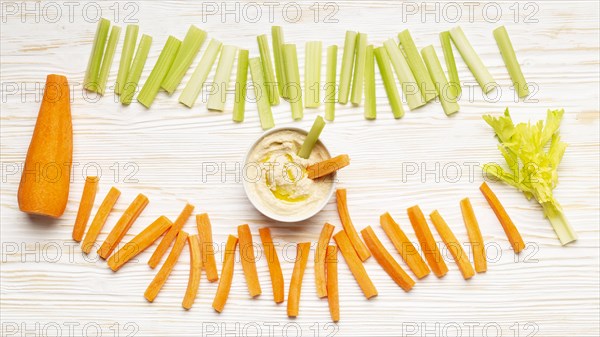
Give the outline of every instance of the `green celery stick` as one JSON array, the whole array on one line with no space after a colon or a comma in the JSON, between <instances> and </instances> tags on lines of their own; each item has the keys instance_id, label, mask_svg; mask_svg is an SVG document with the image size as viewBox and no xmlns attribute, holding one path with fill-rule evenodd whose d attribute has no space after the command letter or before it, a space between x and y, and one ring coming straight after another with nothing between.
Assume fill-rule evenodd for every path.
<instances>
[{"instance_id":1,"label":"green celery stick","mask_svg":"<svg viewBox=\"0 0 600 337\"><path fill-rule=\"evenodd\" d=\"M208 110L224 111L226 99L226 94L232 71L233 65L237 52L237 47L229 45L225 45L222 49L213 82L213 86L216 86L216 91L214 87L209 94L207 105Z\"/></svg>"},{"instance_id":2,"label":"green celery stick","mask_svg":"<svg viewBox=\"0 0 600 337\"><path fill-rule=\"evenodd\" d=\"M325 91L325 120L333 121L335 117L336 89L336 81L337 59L338 48L336 44L328 47L327 52L326 76Z\"/></svg>"},{"instance_id":3,"label":"green celery stick","mask_svg":"<svg viewBox=\"0 0 600 337\"><path fill-rule=\"evenodd\" d=\"M192 25L189 29L179 49L171 67L162 82L161 87L170 94L172 94L180 83L199 51L207 35L206 32Z\"/></svg>"},{"instance_id":4,"label":"green celery stick","mask_svg":"<svg viewBox=\"0 0 600 337\"><path fill-rule=\"evenodd\" d=\"M169 36L162 50L156 63L149 76L137 97L138 102L139 102L147 108L151 106L160 88L162 82L172 65L181 44L181 41L172 36Z\"/></svg>"},{"instance_id":5,"label":"green celery stick","mask_svg":"<svg viewBox=\"0 0 600 337\"><path fill-rule=\"evenodd\" d=\"M305 99L305 106L308 108L315 108L319 107L321 103L320 98L321 85L320 81L321 75L322 49L322 45L321 41L310 41L306 42L305 49L306 56L305 59L305 81L304 85Z\"/></svg>"},{"instance_id":6,"label":"green celery stick","mask_svg":"<svg viewBox=\"0 0 600 337\"><path fill-rule=\"evenodd\" d=\"M296 45L294 44L283 44L283 52L285 69L288 89L286 89L288 94L288 99L290 103L292 113L292 117L295 121L303 118L303 108L302 93L298 63Z\"/></svg>"},{"instance_id":7,"label":"green celery stick","mask_svg":"<svg viewBox=\"0 0 600 337\"><path fill-rule=\"evenodd\" d=\"M249 63L250 73L251 73L259 117L262 129L266 130L274 127L274 121L270 103L269 100L268 95L264 81L262 61L261 63L261 57L249 58Z\"/></svg>"},{"instance_id":8,"label":"green celery stick","mask_svg":"<svg viewBox=\"0 0 600 337\"><path fill-rule=\"evenodd\" d=\"M235 98L233 110L233 121L238 122L243 122L244 118L247 89L248 60L249 56L249 51L247 50L241 49L238 54L237 72L236 77L235 94Z\"/></svg>"},{"instance_id":9,"label":"green celery stick","mask_svg":"<svg viewBox=\"0 0 600 337\"><path fill-rule=\"evenodd\" d=\"M278 86L277 86L280 96L286 98L284 94L284 89L286 85L285 70L283 60L282 51L284 42L283 37L283 29L279 26L273 26L271 30L272 35L273 49L274 59L277 81Z\"/></svg>"},{"instance_id":10,"label":"green celery stick","mask_svg":"<svg viewBox=\"0 0 600 337\"><path fill-rule=\"evenodd\" d=\"M98 78L105 47L111 23L108 19L101 18L98 23L93 46L87 67L84 79L84 89L91 91L97 91Z\"/></svg>"},{"instance_id":11,"label":"green celery stick","mask_svg":"<svg viewBox=\"0 0 600 337\"><path fill-rule=\"evenodd\" d=\"M98 82L97 91L100 95L104 95L108 78L113 61L116 48L119 40L121 29L119 26L113 26L105 50L98 78Z\"/></svg>"},{"instance_id":12,"label":"green celery stick","mask_svg":"<svg viewBox=\"0 0 600 337\"><path fill-rule=\"evenodd\" d=\"M367 42L367 34L363 33L358 33L356 41L355 52L354 68L352 86L351 103L355 105L360 105L362 100L364 81L364 72L366 52Z\"/></svg>"},{"instance_id":13,"label":"green celery stick","mask_svg":"<svg viewBox=\"0 0 600 337\"><path fill-rule=\"evenodd\" d=\"M197 99L217 57L221 49L222 43L214 39L212 39L209 44L196 68L181 94L179 98L179 102L191 108Z\"/></svg>"},{"instance_id":14,"label":"green celery stick","mask_svg":"<svg viewBox=\"0 0 600 337\"><path fill-rule=\"evenodd\" d=\"M370 120L376 118L376 94L375 73L375 69L374 50L373 45L368 45L366 49L364 81L365 93L365 99L364 114L365 118Z\"/></svg>"},{"instance_id":15,"label":"green celery stick","mask_svg":"<svg viewBox=\"0 0 600 337\"><path fill-rule=\"evenodd\" d=\"M456 101L456 99L450 91L450 86L447 80L436 53L434 47L430 45L422 49L421 52L426 65L433 80L436 84L436 89L440 99L444 112L448 116L459 111L460 107Z\"/></svg>"},{"instance_id":16,"label":"green celery stick","mask_svg":"<svg viewBox=\"0 0 600 337\"><path fill-rule=\"evenodd\" d=\"M493 30L493 34L501 53L503 59L508 71L516 91L519 97L525 97L529 95L529 89L516 56L514 49L505 27L501 26Z\"/></svg>"},{"instance_id":17,"label":"green celery stick","mask_svg":"<svg viewBox=\"0 0 600 337\"><path fill-rule=\"evenodd\" d=\"M483 91L486 94L495 88L497 85L488 69L487 69L478 55L473 48L460 26L458 26L450 30L450 35L461 56L473 74Z\"/></svg>"},{"instance_id":18,"label":"green celery stick","mask_svg":"<svg viewBox=\"0 0 600 337\"><path fill-rule=\"evenodd\" d=\"M454 55L451 44L451 39L449 31L445 31L440 33L440 39L442 47L446 65L448 72L448 78L450 85L450 94L456 99L461 93L461 87Z\"/></svg>"},{"instance_id":19,"label":"green celery stick","mask_svg":"<svg viewBox=\"0 0 600 337\"><path fill-rule=\"evenodd\" d=\"M422 59L411 35L408 29L407 29L398 34L399 40L406 57L409 66L419 86L423 99L427 102L435 98L437 94L434 84Z\"/></svg>"},{"instance_id":20,"label":"green celery stick","mask_svg":"<svg viewBox=\"0 0 600 337\"><path fill-rule=\"evenodd\" d=\"M396 44L394 40L390 39L383 42L389 58L400 82L402 90L407 101L408 107L412 110L424 105L426 103L421 95L420 90L405 58L400 49Z\"/></svg>"},{"instance_id":21,"label":"green celery stick","mask_svg":"<svg viewBox=\"0 0 600 337\"><path fill-rule=\"evenodd\" d=\"M355 50L356 41L357 37L357 33L353 31L347 31L345 39L339 82L338 102L341 104L345 104L348 102L348 98L350 91L350 86L352 78L352 73L354 64Z\"/></svg>"},{"instance_id":22,"label":"green celery stick","mask_svg":"<svg viewBox=\"0 0 600 337\"><path fill-rule=\"evenodd\" d=\"M120 63L118 72L117 79L115 86L115 92L118 96L121 94L125 85L131 65L134 54L139 29L139 25L127 25L123 47L122 49Z\"/></svg>"},{"instance_id":23,"label":"green celery stick","mask_svg":"<svg viewBox=\"0 0 600 337\"><path fill-rule=\"evenodd\" d=\"M392 72L392 68L390 64L390 58L387 52L385 47L379 47L374 50L374 54L376 58L379 70L381 74L384 86L393 114L396 119L403 117L404 113L401 100L400 95L396 86L394 77ZM394 47L396 47L394 43Z\"/></svg>"},{"instance_id":24,"label":"green celery stick","mask_svg":"<svg viewBox=\"0 0 600 337\"><path fill-rule=\"evenodd\" d=\"M324 120L321 116L317 116L301 147L298 153L298 156L305 159L308 159L314 147L317 142L322 131L326 124Z\"/></svg>"},{"instance_id":25,"label":"green celery stick","mask_svg":"<svg viewBox=\"0 0 600 337\"><path fill-rule=\"evenodd\" d=\"M279 96L279 92L275 73L269 47L267 35L264 34L257 37L258 47L259 45L259 51L264 69L263 70L265 81L267 87L269 98L271 105L277 105L280 103Z\"/></svg>"},{"instance_id":26,"label":"green celery stick","mask_svg":"<svg viewBox=\"0 0 600 337\"><path fill-rule=\"evenodd\" d=\"M126 79L123 84L123 87L120 98L120 102L124 105L129 105L131 102L135 93L137 92L138 84L146 62L152 42L152 37L144 34L141 38L137 50Z\"/></svg>"}]
</instances>

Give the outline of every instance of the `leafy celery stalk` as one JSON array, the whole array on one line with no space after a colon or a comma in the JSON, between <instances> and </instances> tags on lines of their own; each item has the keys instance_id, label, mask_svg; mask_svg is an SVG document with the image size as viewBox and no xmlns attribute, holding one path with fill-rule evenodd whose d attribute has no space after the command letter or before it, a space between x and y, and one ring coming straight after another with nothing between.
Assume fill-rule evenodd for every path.
<instances>
[{"instance_id":1,"label":"leafy celery stalk","mask_svg":"<svg viewBox=\"0 0 600 337\"><path fill-rule=\"evenodd\" d=\"M317 116L313 124L302 145L298 153L298 156L305 159L308 159L314 147L317 142L322 131L325 126L325 122L321 116Z\"/></svg>"},{"instance_id":2,"label":"leafy celery stalk","mask_svg":"<svg viewBox=\"0 0 600 337\"><path fill-rule=\"evenodd\" d=\"M113 61L115 52L118 42L120 36L121 28L118 26L113 26L105 50L98 78L97 92L101 95L104 95L108 78Z\"/></svg>"},{"instance_id":3,"label":"leafy celery stalk","mask_svg":"<svg viewBox=\"0 0 600 337\"><path fill-rule=\"evenodd\" d=\"M437 91L425 65L410 33L408 29L407 29L398 34L399 41L406 56L408 64L420 89L423 99L427 102L433 99L437 96Z\"/></svg>"},{"instance_id":4,"label":"leafy celery stalk","mask_svg":"<svg viewBox=\"0 0 600 337\"><path fill-rule=\"evenodd\" d=\"M249 66L253 84L259 117L262 129L266 130L274 127L274 121L270 103L269 100L267 91L264 80L262 63L260 57L249 58Z\"/></svg>"},{"instance_id":5,"label":"leafy celery stalk","mask_svg":"<svg viewBox=\"0 0 600 337\"><path fill-rule=\"evenodd\" d=\"M501 26L493 30L493 34L501 53L503 59L508 71L516 91L519 97L525 97L529 95L529 89L516 56L514 49L505 27Z\"/></svg>"},{"instance_id":6,"label":"leafy celery stalk","mask_svg":"<svg viewBox=\"0 0 600 337\"><path fill-rule=\"evenodd\" d=\"M353 79L352 84L351 103L355 105L359 105L362 101L363 88L364 84L364 73L366 53L367 43L367 34L363 33L358 33L356 40Z\"/></svg>"},{"instance_id":7,"label":"leafy celery stalk","mask_svg":"<svg viewBox=\"0 0 600 337\"><path fill-rule=\"evenodd\" d=\"M85 90L96 91L98 82L98 78L105 47L111 23L108 19L101 18L98 23L93 46L85 74L83 86L84 85Z\"/></svg>"},{"instance_id":8,"label":"leafy celery stalk","mask_svg":"<svg viewBox=\"0 0 600 337\"><path fill-rule=\"evenodd\" d=\"M213 82L213 89L210 93L207 104L207 108L210 110L220 111L224 111L226 99L226 94L232 71L233 64L237 53L237 47L230 45L225 45L222 49Z\"/></svg>"},{"instance_id":9,"label":"leafy celery stalk","mask_svg":"<svg viewBox=\"0 0 600 337\"><path fill-rule=\"evenodd\" d=\"M214 39L212 39L209 44L196 68L181 94L180 93L179 102L191 108L197 99L208 76L221 49L222 43Z\"/></svg>"},{"instance_id":10,"label":"leafy celery stalk","mask_svg":"<svg viewBox=\"0 0 600 337\"><path fill-rule=\"evenodd\" d=\"M279 96L279 92L277 84L275 72L273 67L273 63L269 47L267 35L259 35L257 38L261 59L263 66L263 72L271 105L277 105L280 103Z\"/></svg>"},{"instance_id":11,"label":"leafy celery stalk","mask_svg":"<svg viewBox=\"0 0 600 337\"><path fill-rule=\"evenodd\" d=\"M396 86L395 81L390 63L390 59L385 47L379 47L374 50L374 54L376 58L377 62L382 78L384 86L393 114L396 119L403 117L404 113L400 96Z\"/></svg>"},{"instance_id":12,"label":"leafy celery stalk","mask_svg":"<svg viewBox=\"0 0 600 337\"><path fill-rule=\"evenodd\" d=\"M172 94L180 83L199 51L207 35L206 32L192 25L188 30L173 62L173 64L162 82L161 87L170 94Z\"/></svg>"},{"instance_id":13,"label":"leafy celery stalk","mask_svg":"<svg viewBox=\"0 0 600 337\"><path fill-rule=\"evenodd\" d=\"M271 30L272 38L274 59L277 81L277 86L280 96L286 98L284 90L286 86L285 70L283 61L283 57L282 53L284 41L283 36L283 29L279 26L273 26Z\"/></svg>"},{"instance_id":14,"label":"leafy celery stalk","mask_svg":"<svg viewBox=\"0 0 600 337\"><path fill-rule=\"evenodd\" d=\"M283 52L287 86L286 91L288 94L288 99L290 103L292 113L292 117L295 121L303 118L303 108L302 93L296 47L296 44L283 44Z\"/></svg>"},{"instance_id":15,"label":"leafy celery stalk","mask_svg":"<svg viewBox=\"0 0 600 337\"><path fill-rule=\"evenodd\" d=\"M461 93L461 87L454 55L451 44L451 39L449 31L445 31L440 33L440 40L442 47L446 66L448 73L448 78L450 86L450 92L452 97L457 98Z\"/></svg>"},{"instance_id":16,"label":"leafy celery stalk","mask_svg":"<svg viewBox=\"0 0 600 337\"><path fill-rule=\"evenodd\" d=\"M124 87L130 70L131 64L134 54L139 29L139 25L127 25L123 47L122 49L120 62L115 89L115 93L119 96L122 92Z\"/></svg>"},{"instance_id":17,"label":"leafy celery stalk","mask_svg":"<svg viewBox=\"0 0 600 337\"><path fill-rule=\"evenodd\" d=\"M347 31L346 33L340 73L339 82L338 102L341 104L345 104L348 102L348 98L350 90L350 86L352 78L352 73L354 64L355 50L356 41L357 37L357 33L353 31Z\"/></svg>"},{"instance_id":18,"label":"leafy celery stalk","mask_svg":"<svg viewBox=\"0 0 600 337\"><path fill-rule=\"evenodd\" d=\"M321 75L322 49L322 43L319 41L308 41L305 46L305 71L304 80L305 106L308 108L316 108L320 106L320 97L321 85L320 81Z\"/></svg>"},{"instance_id":19,"label":"leafy celery stalk","mask_svg":"<svg viewBox=\"0 0 600 337\"><path fill-rule=\"evenodd\" d=\"M335 117L336 89L336 82L337 60L338 49L337 45L328 46L327 53L326 76L324 103L325 101L325 120L333 121Z\"/></svg>"},{"instance_id":20,"label":"leafy celery stalk","mask_svg":"<svg viewBox=\"0 0 600 337\"><path fill-rule=\"evenodd\" d=\"M482 89L484 93L488 93L495 88L496 84L490 72L485 66L479 56L475 51L460 26L451 29L450 34L451 38L465 62L473 74Z\"/></svg>"},{"instance_id":21,"label":"leafy celery stalk","mask_svg":"<svg viewBox=\"0 0 600 337\"><path fill-rule=\"evenodd\" d=\"M447 80L436 53L434 47L430 45L422 49L421 51L423 58L431 77L435 83L435 87L439 96L441 104L446 115L450 115L459 111L460 108L453 93L450 92L450 86Z\"/></svg>"},{"instance_id":22,"label":"leafy celery stalk","mask_svg":"<svg viewBox=\"0 0 600 337\"><path fill-rule=\"evenodd\" d=\"M124 105L130 105L134 95L137 91L139 81L147 59L152 42L152 37L144 34L142 36L126 79L124 83L120 98L120 102Z\"/></svg>"},{"instance_id":23,"label":"leafy celery stalk","mask_svg":"<svg viewBox=\"0 0 600 337\"><path fill-rule=\"evenodd\" d=\"M400 82L403 93L407 101L408 106L412 110L424 105L426 103L422 96L419 88L407 62L399 47L396 44L394 40L390 39L384 42L384 45L390 60Z\"/></svg>"},{"instance_id":24,"label":"leafy celery stalk","mask_svg":"<svg viewBox=\"0 0 600 337\"><path fill-rule=\"evenodd\" d=\"M156 63L149 76L137 97L138 102L139 102L147 108L151 106L160 88L162 82L172 65L181 44L181 41L172 36L169 36L158 58Z\"/></svg>"},{"instance_id":25,"label":"leafy celery stalk","mask_svg":"<svg viewBox=\"0 0 600 337\"><path fill-rule=\"evenodd\" d=\"M249 50L240 49L238 55L237 72L236 76L235 93L235 98L233 110L233 121L238 122L243 122L244 118L247 89L248 62L249 54Z\"/></svg>"},{"instance_id":26,"label":"leafy celery stalk","mask_svg":"<svg viewBox=\"0 0 600 337\"><path fill-rule=\"evenodd\" d=\"M375 73L375 69L374 50L373 45L368 45L366 49L364 81L365 93L365 99L364 114L365 118L370 120L376 118L376 94Z\"/></svg>"}]
</instances>

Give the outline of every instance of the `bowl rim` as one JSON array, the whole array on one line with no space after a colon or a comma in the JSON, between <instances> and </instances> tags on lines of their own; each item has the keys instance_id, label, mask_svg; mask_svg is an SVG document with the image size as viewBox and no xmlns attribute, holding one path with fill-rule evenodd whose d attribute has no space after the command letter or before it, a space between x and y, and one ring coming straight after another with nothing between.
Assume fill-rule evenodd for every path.
<instances>
[{"instance_id":1,"label":"bowl rim","mask_svg":"<svg viewBox=\"0 0 600 337\"><path fill-rule=\"evenodd\" d=\"M243 187L247 198L250 202L260 213L269 218L276 221L290 223L304 221L314 216L323 210L324 207L328 204L336 189L337 183L337 172L334 172L331 177L332 183L329 191L314 210L301 216L291 215L284 215L278 214L263 206L259 196L254 194L249 190L251 182L248 181L242 178ZM298 132L307 136L308 132L305 130L297 127L287 126L282 126L280 127L275 127L265 131L249 146L244 157L243 163L244 167L248 162L249 156L252 151L261 140L270 135L279 132L288 130ZM331 158L331 154L325 144L319 138L317 142L321 144L329 158Z\"/></svg>"}]
</instances>

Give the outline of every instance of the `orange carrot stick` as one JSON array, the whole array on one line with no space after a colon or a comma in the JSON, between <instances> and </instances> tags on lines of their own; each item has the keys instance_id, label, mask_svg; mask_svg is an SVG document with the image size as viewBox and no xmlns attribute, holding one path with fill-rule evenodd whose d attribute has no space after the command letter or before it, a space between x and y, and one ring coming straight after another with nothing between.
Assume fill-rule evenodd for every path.
<instances>
[{"instance_id":1,"label":"orange carrot stick","mask_svg":"<svg viewBox=\"0 0 600 337\"><path fill-rule=\"evenodd\" d=\"M287 311L288 317L297 317L299 312L299 305L302 283L305 270L307 263L310 250L310 242L297 243L297 253L290 284L288 296Z\"/></svg>"},{"instance_id":2,"label":"orange carrot stick","mask_svg":"<svg viewBox=\"0 0 600 337\"><path fill-rule=\"evenodd\" d=\"M198 289L200 283L202 266L202 259L200 245L200 240L199 235L193 235L188 237L188 244L190 248L190 273L187 287L185 295L182 303L182 307L189 310L192 306L194 302L197 295Z\"/></svg>"},{"instance_id":3,"label":"orange carrot stick","mask_svg":"<svg viewBox=\"0 0 600 337\"><path fill-rule=\"evenodd\" d=\"M343 154L338 156L316 163L307 167L308 177L310 179L316 179L330 174L349 165L351 160L347 154Z\"/></svg>"},{"instance_id":4,"label":"orange carrot stick","mask_svg":"<svg viewBox=\"0 0 600 337\"><path fill-rule=\"evenodd\" d=\"M117 188L111 186L111 188L98 209L86 234L84 239L81 244L82 249L85 253L89 254L95 243L95 242L115 204L121 193Z\"/></svg>"},{"instance_id":5,"label":"orange carrot stick","mask_svg":"<svg viewBox=\"0 0 600 337\"><path fill-rule=\"evenodd\" d=\"M98 177L94 176L87 176L86 178L80 203L73 230L72 235L73 239L78 242L82 240L94 203L95 198L97 190L98 182Z\"/></svg>"},{"instance_id":6,"label":"orange carrot stick","mask_svg":"<svg viewBox=\"0 0 600 337\"><path fill-rule=\"evenodd\" d=\"M239 241L240 257L249 293L253 297L260 295L262 291L259 280L255 262L255 257L251 231L247 223L242 225L238 226L238 233Z\"/></svg>"},{"instance_id":7,"label":"orange carrot stick","mask_svg":"<svg viewBox=\"0 0 600 337\"><path fill-rule=\"evenodd\" d=\"M349 268L367 299L369 299L377 295L377 291L358 256L351 243L345 231L343 230L333 236L333 237Z\"/></svg>"},{"instance_id":8,"label":"orange carrot stick","mask_svg":"<svg viewBox=\"0 0 600 337\"><path fill-rule=\"evenodd\" d=\"M400 255L418 279L420 279L428 275L431 271L413 244L387 211L380 216L380 223L384 231Z\"/></svg>"},{"instance_id":9,"label":"orange carrot stick","mask_svg":"<svg viewBox=\"0 0 600 337\"><path fill-rule=\"evenodd\" d=\"M323 227L316 247L315 254L314 262L315 278L316 285L317 295L320 298L327 296L327 291L326 274L325 265L326 251L328 246L335 227L329 223L325 223Z\"/></svg>"},{"instance_id":10,"label":"orange carrot stick","mask_svg":"<svg viewBox=\"0 0 600 337\"><path fill-rule=\"evenodd\" d=\"M470 279L474 274L474 270L470 262L466 253L463 249L460 243L452 232L447 224L437 210L435 210L430 214L430 218L446 246L450 251L462 274L464 279Z\"/></svg>"},{"instance_id":11,"label":"orange carrot stick","mask_svg":"<svg viewBox=\"0 0 600 337\"><path fill-rule=\"evenodd\" d=\"M171 244L185 224L191 215L195 207L187 202L184 208L176 220L161 241L149 260L148 263L151 268L155 268L159 263Z\"/></svg>"},{"instance_id":12,"label":"orange carrot stick","mask_svg":"<svg viewBox=\"0 0 600 337\"><path fill-rule=\"evenodd\" d=\"M283 275L280 264L271 235L269 228L265 227L259 229L259 233L265 252L265 256L267 260L271 281L274 298L275 303L282 303L284 300L284 282Z\"/></svg>"},{"instance_id":13,"label":"orange carrot stick","mask_svg":"<svg viewBox=\"0 0 600 337\"><path fill-rule=\"evenodd\" d=\"M424 216L419 206L416 205L407 209L408 215L411 223L426 259L434 273L438 278L442 277L449 271L441 255L434 238L428 226Z\"/></svg>"},{"instance_id":14,"label":"orange carrot stick","mask_svg":"<svg viewBox=\"0 0 600 337\"><path fill-rule=\"evenodd\" d=\"M215 256L213 244L212 231L211 224L207 213L196 215L196 221L200 239L201 247L201 255L203 259L202 264L205 270L208 281L213 282L217 281L219 277L216 266Z\"/></svg>"},{"instance_id":15,"label":"orange carrot stick","mask_svg":"<svg viewBox=\"0 0 600 337\"><path fill-rule=\"evenodd\" d=\"M339 301L338 278L338 274L337 265L338 261L337 256L337 247L333 245L327 246L326 255L327 286L327 297L331 316L333 321L335 322L339 321Z\"/></svg>"},{"instance_id":16,"label":"orange carrot stick","mask_svg":"<svg viewBox=\"0 0 600 337\"><path fill-rule=\"evenodd\" d=\"M387 251L376 235L371 226L369 226L360 231L369 249L377 261L393 280L402 288L406 291L410 291L416 282L408 275L394 259L391 254Z\"/></svg>"},{"instance_id":17,"label":"orange carrot stick","mask_svg":"<svg viewBox=\"0 0 600 337\"><path fill-rule=\"evenodd\" d=\"M367 260L371 255L367 248L360 238L351 220L348 209L347 204L347 196L346 189L337 189L336 193L337 207L339 216L342 223L343 228L347 235L353 247L361 261Z\"/></svg>"},{"instance_id":18,"label":"orange carrot stick","mask_svg":"<svg viewBox=\"0 0 600 337\"><path fill-rule=\"evenodd\" d=\"M234 270L235 254L236 247L238 242L238 238L232 235L229 235L225 249L222 269L218 287L212 306L218 312L222 312L229 296Z\"/></svg>"},{"instance_id":19,"label":"orange carrot stick","mask_svg":"<svg viewBox=\"0 0 600 337\"><path fill-rule=\"evenodd\" d=\"M118 244L147 205L149 201L147 197L142 194L138 194L138 195L126 210L111 231L98 251L98 255L103 259L107 259Z\"/></svg>"},{"instance_id":20,"label":"orange carrot stick","mask_svg":"<svg viewBox=\"0 0 600 337\"><path fill-rule=\"evenodd\" d=\"M188 236L188 232L180 231L172 248L165 262L162 266L159 271L155 276L153 280L149 285L146 290L144 296L149 302L153 302L168 278L172 270L177 262L182 251L186 243Z\"/></svg>"},{"instance_id":21,"label":"orange carrot stick","mask_svg":"<svg viewBox=\"0 0 600 337\"><path fill-rule=\"evenodd\" d=\"M109 257L108 261L108 266L114 271L119 270L123 265L153 244L160 236L172 226L172 222L164 216L161 216L147 227L130 241Z\"/></svg>"},{"instance_id":22,"label":"orange carrot stick","mask_svg":"<svg viewBox=\"0 0 600 337\"><path fill-rule=\"evenodd\" d=\"M469 198L465 198L460 201L460 205L463 218L467 231L472 249L475 268L477 273L482 273L487 271L487 264L484 241Z\"/></svg>"},{"instance_id":23,"label":"orange carrot stick","mask_svg":"<svg viewBox=\"0 0 600 337\"><path fill-rule=\"evenodd\" d=\"M524 249L525 245L523 240L519 232L503 206L497 197L494 193L489 187L486 182L483 182L480 189L502 226L506 235L512 246L514 251L518 254Z\"/></svg>"}]
</instances>

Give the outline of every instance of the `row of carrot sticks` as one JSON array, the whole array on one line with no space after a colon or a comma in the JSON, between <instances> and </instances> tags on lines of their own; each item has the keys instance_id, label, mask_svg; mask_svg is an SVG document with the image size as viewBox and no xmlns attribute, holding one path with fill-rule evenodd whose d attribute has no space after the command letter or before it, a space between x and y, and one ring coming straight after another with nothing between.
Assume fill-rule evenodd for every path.
<instances>
[{"instance_id":1,"label":"row of carrot sticks","mask_svg":"<svg viewBox=\"0 0 600 337\"><path fill-rule=\"evenodd\" d=\"M124 212L97 251L98 255L107 261L108 266L115 272L137 255L148 248L162 236L161 240L147 263L152 269L156 268L172 245L171 249L165 261L143 295L150 302L154 301L176 264L185 245L189 245L190 255L190 270L188 283L182 304L185 309L191 309L198 291L203 269L209 282L220 281L212 306L218 313L223 311L232 284L236 250L239 246L242 266L250 295L256 297L262 293L255 262L254 249L250 227L246 224L238 226L237 237L230 234L226 242L220 278L217 270L213 245L211 224L207 213L195 215L198 234L190 235L182 229L194 211L194 206L187 203L174 223L162 215L113 254L115 249L149 202L146 196L140 193ZM349 215L346 189L337 189L336 194L337 209L343 229L333 235L335 226L327 222L323 227L315 249L314 264L316 291L319 298L327 297L332 321L338 321L340 316L337 265L338 249L367 299L377 296L377 290L369 277L363 264L371 255L391 278L405 291L411 290L416 283L403 269L381 242L370 225L361 230L359 235ZM424 256L424 260L406 234L387 212L380 216L381 227L411 271L420 280L432 271L438 277L442 277L449 271L420 207L414 205L406 211ZM484 242L470 200L466 198L460 201L460 206L473 254L474 269L460 243L438 211L434 210L430 215L430 220L450 252L464 279L468 279L487 270ZM73 231L73 239L81 243L82 250L86 253L90 252L120 194L119 190L112 187L98 209L85 236L83 236L93 207L98 184L98 177L87 177ZM296 257L288 292L287 313L290 318L298 316L302 283L311 247L311 242L297 243ZM284 302L284 278L271 233L269 228L259 228L259 234L267 260L275 304ZM515 252L519 253L525 246L521 236L500 202L485 182L479 188L499 220ZM336 245L330 245L332 237Z\"/></svg>"}]
</instances>

